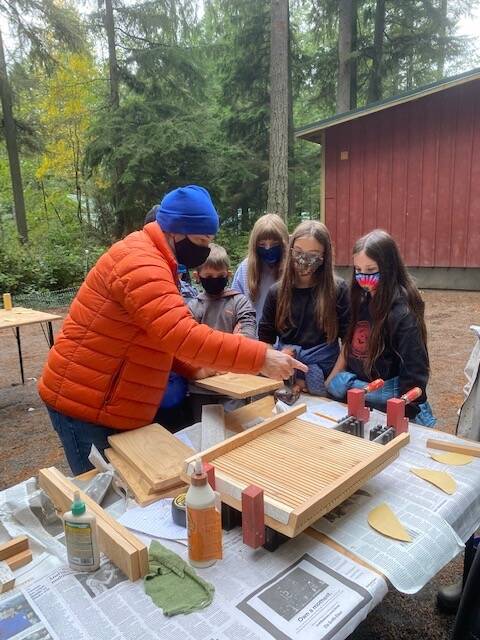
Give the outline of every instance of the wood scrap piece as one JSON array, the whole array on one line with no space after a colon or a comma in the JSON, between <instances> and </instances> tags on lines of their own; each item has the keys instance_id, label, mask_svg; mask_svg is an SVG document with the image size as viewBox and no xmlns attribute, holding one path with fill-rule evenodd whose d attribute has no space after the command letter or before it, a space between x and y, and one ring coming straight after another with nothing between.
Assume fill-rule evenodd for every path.
<instances>
[{"instance_id":1,"label":"wood scrap piece","mask_svg":"<svg viewBox=\"0 0 480 640\"><path fill-rule=\"evenodd\" d=\"M157 423L141 428L123 432L108 438L111 447L125 458L148 483L154 491L161 491L180 484L180 474L182 470L184 460L193 454L193 450Z\"/></svg>"},{"instance_id":2,"label":"wood scrap piece","mask_svg":"<svg viewBox=\"0 0 480 640\"><path fill-rule=\"evenodd\" d=\"M434 485L446 493L450 495L454 494L457 487L454 478L449 474L447 472L434 470L425 468L411 468L410 471L415 475Z\"/></svg>"},{"instance_id":3,"label":"wood scrap piece","mask_svg":"<svg viewBox=\"0 0 480 640\"><path fill-rule=\"evenodd\" d=\"M29 541L27 536L23 535L14 538L0 545L0 562L11 556L16 554L29 548Z\"/></svg>"},{"instance_id":4,"label":"wood scrap piece","mask_svg":"<svg viewBox=\"0 0 480 640\"><path fill-rule=\"evenodd\" d=\"M0 561L0 594L8 591L14 588L15 584L15 577L11 569L5 561Z\"/></svg>"},{"instance_id":5,"label":"wood scrap piece","mask_svg":"<svg viewBox=\"0 0 480 640\"><path fill-rule=\"evenodd\" d=\"M230 412L225 412L225 427L230 430L236 432L240 432L262 422L266 419L272 417L275 404L274 398L271 394Z\"/></svg>"},{"instance_id":6,"label":"wood scrap piece","mask_svg":"<svg viewBox=\"0 0 480 640\"><path fill-rule=\"evenodd\" d=\"M426 444L427 448L453 452L476 457L480 457L480 446L479 446L464 440L459 440L455 442L445 440L427 439Z\"/></svg>"},{"instance_id":7,"label":"wood scrap piece","mask_svg":"<svg viewBox=\"0 0 480 640\"><path fill-rule=\"evenodd\" d=\"M283 386L283 382L251 374L239 374L227 373L220 375L214 376L200 380L196 380L195 384L210 391L236 399L243 399L276 390Z\"/></svg>"},{"instance_id":8,"label":"wood scrap piece","mask_svg":"<svg viewBox=\"0 0 480 640\"><path fill-rule=\"evenodd\" d=\"M13 571L24 566L32 561L32 553L30 549L26 549L12 556L8 557L5 561L11 570Z\"/></svg>"},{"instance_id":9,"label":"wood scrap piece","mask_svg":"<svg viewBox=\"0 0 480 640\"><path fill-rule=\"evenodd\" d=\"M386 503L382 503L370 511L368 515L368 522L370 526L383 535L398 540L408 542L413 542L411 537L395 514Z\"/></svg>"},{"instance_id":10,"label":"wood scrap piece","mask_svg":"<svg viewBox=\"0 0 480 640\"><path fill-rule=\"evenodd\" d=\"M134 581L145 575L148 570L148 549L141 541L112 517L83 492L79 491L81 498L92 512L96 514L99 547L115 565L119 567L130 579ZM45 469L41 469L39 473L39 483L41 487L50 497L57 508L64 513L70 508L74 492L79 489L54 467Z\"/></svg>"},{"instance_id":11,"label":"wood scrap piece","mask_svg":"<svg viewBox=\"0 0 480 640\"><path fill-rule=\"evenodd\" d=\"M176 486L159 492L154 492L143 477L117 452L110 448L104 451L107 458L131 491L137 503L141 506L146 506L160 499L167 498L173 498L187 490L187 485L182 482Z\"/></svg>"},{"instance_id":12,"label":"wood scrap piece","mask_svg":"<svg viewBox=\"0 0 480 640\"><path fill-rule=\"evenodd\" d=\"M442 453L430 453L431 458L440 463L455 466L462 466L473 462L473 456L470 456L459 453L449 452Z\"/></svg>"}]
</instances>

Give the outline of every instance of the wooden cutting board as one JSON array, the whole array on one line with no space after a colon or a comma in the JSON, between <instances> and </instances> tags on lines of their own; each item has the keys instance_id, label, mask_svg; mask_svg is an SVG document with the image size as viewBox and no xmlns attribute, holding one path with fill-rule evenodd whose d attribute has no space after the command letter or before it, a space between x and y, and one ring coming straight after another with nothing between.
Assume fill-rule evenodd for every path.
<instances>
[{"instance_id":1,"label":"wooden cutting board","mask_svg":"<svg viewBox=\"0 0 480 640\"><path fill-rule=\"evenodd\" d=\"M154 424L108 437L111 448L122 456L147 482L153 491L161 491L180 484L180 476L185 458L194 454L193 450L182 442L159 424Z\"/></svg>"},{"instance_id":2,"label":"wooden cutting board","mask_svg":"<svg viewBox=\"0 0 480 640\"><path fill-rule=\"evenodd\" d=\"M210 391L236 399L242 399L276 390L283 386L283 382L251 374L238 374L228 373L194 381L195 384Z\"/></svg>"}]
</instances>

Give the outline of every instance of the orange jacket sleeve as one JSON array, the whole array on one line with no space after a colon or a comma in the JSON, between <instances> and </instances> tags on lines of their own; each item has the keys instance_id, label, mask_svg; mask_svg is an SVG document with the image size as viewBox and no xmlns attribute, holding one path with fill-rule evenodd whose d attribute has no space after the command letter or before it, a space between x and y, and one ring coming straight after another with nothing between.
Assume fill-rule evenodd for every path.
<instances>
[{"instance_id":1,"label":"orange jacket sleeve","mask_svg":"<svg viewBox=\"0 0 480 640\"><path fill-rule=\"evenodd\" d=\"M111 275L112 292L116 298L133 318L134 322L147 332L149 339L156 342L162 350L193 367L205 367L238 373L258 373L265 360L266 344L237 335L233 335L214 330L205 325L198 324L192 317L177 288L168 264L159 256L158 258L147 253L143 255L126 255L113 267Z\"/></svg>"}]
</instances>

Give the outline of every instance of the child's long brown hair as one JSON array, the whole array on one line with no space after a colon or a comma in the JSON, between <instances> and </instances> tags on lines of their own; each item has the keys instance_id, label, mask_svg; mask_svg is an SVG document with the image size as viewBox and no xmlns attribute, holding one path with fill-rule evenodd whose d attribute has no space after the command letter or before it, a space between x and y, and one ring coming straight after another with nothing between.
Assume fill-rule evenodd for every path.
<instances>
[{"instance_id":1,"label":"child's long brown hair","mask_svg":"<svg viewBox=\"0 0 480 640\"><path fill-rule=\"evenodd\" d=\"M278 331L284 331L293 325L291 312L293 289L295 285L295 276L294 261L291 254L296 240L303 237L309 236L314 238L324 247L324 256L323 265L313 275L314 288L313 295L316 302L315 307L315 317L318 329L325 331L329 344L338 338L338 324L336 310L336 288L333 267L333 253L330 235L326 226L318 221L305 221L296 227L291 237L283 274L279 284L276 314L276 326Z\"/></svg>"},{"instance_id":2,"label":"child's long brown hair","mask_svg":"<svg viewBox=\"0 0 480 640\"><path fill-rule=\"evenodd\" d=\"M366 255L377 263L380 274L379 284L371 301L370 306L372 321L372 325L368 343L368 350L365 365L366 373L371 377L374 364L378 357L383 353L387 336L389 332L388 324L388 317L396 295L400 293L405 295L409 307L416 317L425 347L427 346L427 334L424 316L424 310L425 306L420 294L401 257L398 246L393 238L385 231L377 229L365 235L356 242L353 249L354 255L364 251ZM353 270L350 295L351 299L351 320L346 339L347 351L350 347L358 318L360 306L366 294L356 281L355 270Z\"/></svg>"},{"instance_id":3,"label":"child's long brown hair","mask_svg":"<svg viewBox=\"0 0 480 640\"><path fill-rule=\"evenodd\" d=\"M282 218L276 214L265 214L258 219L255 223L249 238L247 280L251 300L255 302L259 292L260 282L260 278L262 270L262 262L256 251L258 242L268 240L275 241L281 244L283 251L282 259L275 267L275 280L279 277L282 272L286 256L289 237L286 225Z\"/></svg>"}]
</instances>

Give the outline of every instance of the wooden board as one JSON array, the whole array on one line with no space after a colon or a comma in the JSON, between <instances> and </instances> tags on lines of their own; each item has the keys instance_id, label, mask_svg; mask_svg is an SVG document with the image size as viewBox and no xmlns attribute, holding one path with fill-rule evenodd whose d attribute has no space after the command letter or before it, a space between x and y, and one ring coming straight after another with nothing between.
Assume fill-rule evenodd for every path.
<instances>
[{"instance_id":1,"label":"wooden board","mask_svg":"<svg viewBox=\"0 0 480 640\"><path fill-rule=\"evenodd\" d=\"M427 448L429 448L467 455L476 457L480 457L480 446L474 442L462 441L461 440L454 442L442 440L428 439L426 443Z\"/></svg>"},{"instance_id":2,"label":"wooden board","mask_svg":"<svg viewBox=\"0 0 480 640\"><path fill-rule=\"evenodd\" d=\"M160 499L174 497L187 490L187 485L181 483L174 487L158 492L153 491L150 486L143 477L139 475L135 468L130 465L121 454L109 448L104 451L106 456L132 493L137 503L141 506L146 506Z\"/></svg>"},{"instance_id":3,"label":"wooden board","mask_svg":"<svg viewBox=\"0 0 480 640\"><path fill-rule=\"evenodd\" d=\"M186 445L164 428L157 424L153 424L142 428L126 431L108 438L111 447L123 457L145 480L154 491L161 491L180 485L180 476L184 459L192 454L193 450Z\"/></svg>"},{"instance_id":4,"label":"wooden board","mask_svg":"<svg viewBox=\"0 0 480 640\"><path fill-rule=\"evenodd\" d=\"M0 561L2 561L29 548L29 541L27 535L21 535L6 542L0 545Z\"/></svg>"},{"instance_id":5,"label":"wooden board","mask_svg":"<svg viewBox=\"0 0 480 640\"><path fill-rule=\"evenodd\" d=\"M243 399L269 392L278 389L283 386L283 382L251 374L239 374L228 373L220 375L214 376L200 380L196 380L195 384L210 391L236 399Z\"/></svg>"},{"instance_id":6,"label":"wooden board","mask_svg":"<svg viewBox=\"0 0 480 640\"><path fill-rule=\"evenodd\" d=\"M238 433L252 426L257 426L253 423L256 421L260 422L273 416L273 411L275 404L274 398L271 394L264 397L231 412L225 412L225 427L230 430Z\"/></svg>"},{"instance_id":7,"label":"wooden board","mask_svg":"<svg viewBox=\"0 0 480 640\"><path fill-rule=\"evenodd\" d=\"M21 326L31 324L35 324L43 322L48 322L62 319L62 316L20 307L14 307L10 310L0 309L0 329L4 328Z\"/></svg>"},{"instance_id":8,"label":"wooden board","mask_svg":"<svg viewBox=\"0 0 480 640\"><path fill-rule=\"evenodd\" d=\"M29 548L22 551L5 559L5 562L12 571L16 571L15 570L24 566L32 561L32 552Z\"/></svg>"},{"instance_id":9,"label":"wooden board","mask_svg":"<svg viewBox=\"0 0 480 640\"><path fill-rule=\"evenodd\" d=\"M80 491L81 498L97 518L98 543L101 551L133 581L143 577L148 571L148 549L135 535L119 523L88 496L84 492ZM54 467L39 470L39 485L49 496L57 509L64 513L70 508L74 492L80 490Z\"/></svg>"},{"instance_id":10,"label":"wooden board","mask_svg":"<svg viewBox=\"0 0 480 640\"><path fill-rule=\"evenodd\" d=\"M398 456L399 449L409 442L409 434L402 434L386 445L370 442L361 438L313 424L297 417L304 412L305 404L266 420L260 425L238 434L200 454L203 461L214 464L218 489L224 502L241 510L241 491L252 483L264 490L265 524L293 538L323 515L330 511L360 488L368 479L383 469ZM196 455L185 461L183 478L188 481L188 470Z\"/></svg>"}]
</instances>

